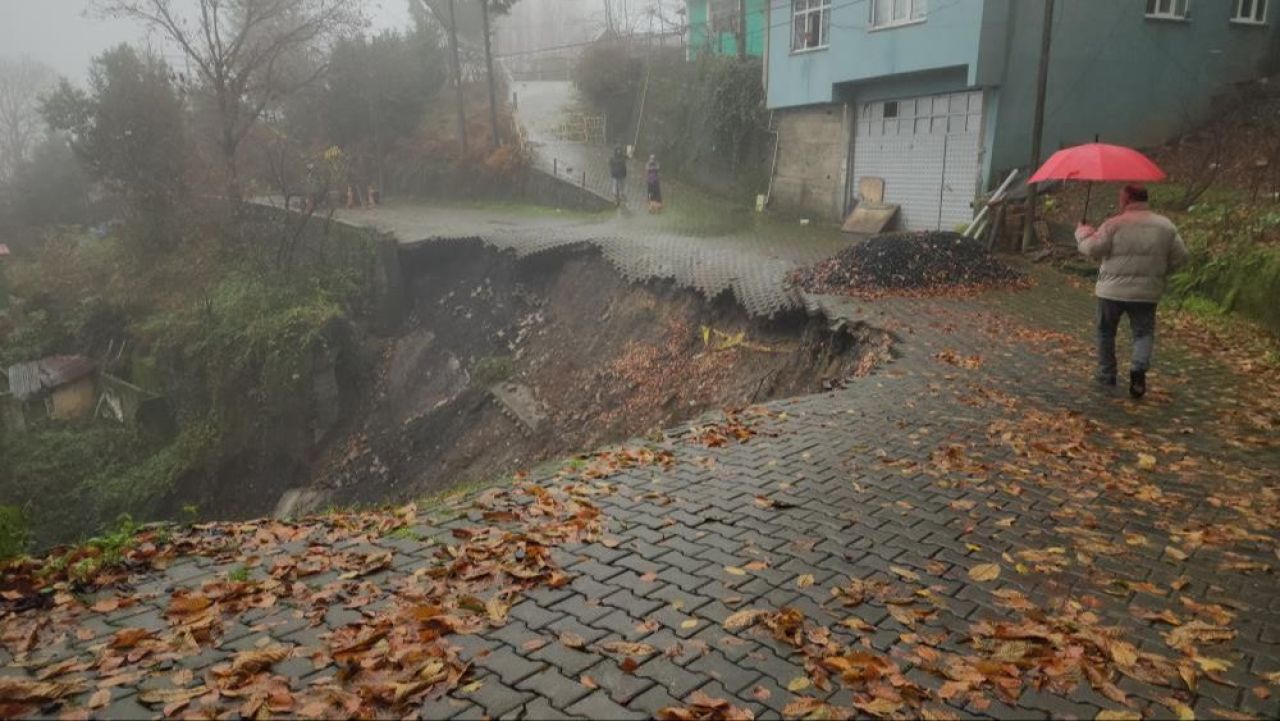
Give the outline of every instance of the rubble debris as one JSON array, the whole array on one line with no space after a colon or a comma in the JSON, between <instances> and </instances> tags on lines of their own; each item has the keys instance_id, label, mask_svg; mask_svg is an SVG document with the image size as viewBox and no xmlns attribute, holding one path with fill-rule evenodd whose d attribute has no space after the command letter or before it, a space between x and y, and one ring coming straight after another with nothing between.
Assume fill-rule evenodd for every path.
<instances>
[{"instance_id":1,"label":"rubble debris","mask_svg":"<svg viewBox=\"0 0 1280 721\"><path fill-rule=\"evenodd\" d=\"M1029 282L1025 276L1004 264L987 250L980 241L952 232L915 232L879 235L847 248L833 257L806 268L797 269L788 277L791 282L809 292L874 297L890 294L930 296L964 294L995 287L1023 287Z\"/></svg>"}]
</instances>

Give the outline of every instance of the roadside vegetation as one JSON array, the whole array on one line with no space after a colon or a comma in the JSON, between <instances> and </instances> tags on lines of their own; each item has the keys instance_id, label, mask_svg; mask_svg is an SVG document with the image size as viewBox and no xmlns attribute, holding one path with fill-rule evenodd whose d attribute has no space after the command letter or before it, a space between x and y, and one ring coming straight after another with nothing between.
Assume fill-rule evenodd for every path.
<instances>
[{"instance_id":1,"label":"roadside vegetation","mask_svg":"<svg viewBox=\"0 0 1280 721\"><path fill-rule=\"evenodd\" d=\"M1192 262L1170 280L1171 305L1202 321L1188 320L1184 324L1199 328L1206 320L1219 327L1231 326L1233 317L1257 324L1274 336L1280 336L1280 95L1263 83L1240 88L1211 122L1159 148L1151 149L1150 155L1169 174L1169 182L1151 185L1151 207L1174 220L1192 253ZM1082 213L1086 191L1077 184L1053 194L1049 207L1050 219L1073 226ZM1094 187L1090 213L1092 221L1114 212L1115 185ZM1268 353L1275 357L1279 342ZM1200 328L1200 335L1211 331Z\"/></svg>"},{"instance_id":2,"label":"roadside vegetation","mask_svg":"<svg viewBox=\"0 0 1280 721\"><path fill-rule=\"evenodd\" d=\"M84 355L103 374L133 386L162 409L120 422L98 405L76 420L52 420L31 412L24 428L0 431L0 558L53 543L92 537L127 516L139 520L254 513L297 475L366 367L359 339L382 322L388 295L380 237L329 222L334 208L399 193L484 197L508 196L528 163L507 107L499 110L501 148L490 145L486 94L474 57L466 62L469 147L459 143L452 93L443 94L449 62L441 26L416 2L411 29L370 35L355 12L327 1L271 4L293 8L267 26L245 30L238 18L216 17L224 43L246 31L256 52L191 57L192 77L158 56L123 44L95 58L85 84L42 73L27 88L24 145L0 166L0 239L13 253L0 260L0 369L57 355ZM138 21L137 2L101 2L107 12ZM268 197L296 210L291 215L253 204ZM315 389L320 382L337 384L337 397L321 397ZM163 35L186 29L152 27Z\"/></svg>"},{"instance_id":3,"label":"roadside vegetation","mask_svg":"<svg viewBox=\"0 0 1280 721\"><path fill-rule=\"evenodd\" d=\"M574 69L574 82L584 96L606 115L611 144L636 145L636 158L657 155L665 174L743 205L754 204L756 195L765 192L769 178L773 141L761 83L762 69L760 59L705 56L689 62L680 48L652 48L618 39L604 39L585 49Z\"/></svg>"}]
</instances>

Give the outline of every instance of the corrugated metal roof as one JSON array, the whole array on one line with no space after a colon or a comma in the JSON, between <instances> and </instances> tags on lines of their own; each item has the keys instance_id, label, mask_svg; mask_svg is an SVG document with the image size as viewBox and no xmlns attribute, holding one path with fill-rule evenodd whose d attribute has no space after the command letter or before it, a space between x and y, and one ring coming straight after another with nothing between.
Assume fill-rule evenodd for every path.
<instances>
[{"instance_id":1,"label":"corrugated metal roof","mask_svg":"<svg viewBox=\"0 0 1280 721\"><path fill-rule=\"evenodd\" d=\"M38 360L11 365L8 370L8 374L10 390L16 399L23 401L38 393L42 387L40 379Z\"/></svg>"},{"instance_id":2,"label":"corrugated metal roof","mask_svg":"<svg viewBox=\"0 0 1280 721\"><path fill-rule=\"evenodd\" d=\"M46 389L54 389L76 381L95 372L95 364L90 360L82 356L52 356L41 360L15 364L9 367L8 372L10 391L17 400L24 401Z\"/></svg>"},{"instance_id":3,"label":"corrugated metal roof","mask_svg":"<svg viewBox=\"0 0 1280 721\"><path fill-rule=\"evenodd\" d=\"M84 356L51 356L39 361L41 382L45 388L52 389L71 383L93 373L95 369L93 362Z\"/></svg>"}]
</instances>

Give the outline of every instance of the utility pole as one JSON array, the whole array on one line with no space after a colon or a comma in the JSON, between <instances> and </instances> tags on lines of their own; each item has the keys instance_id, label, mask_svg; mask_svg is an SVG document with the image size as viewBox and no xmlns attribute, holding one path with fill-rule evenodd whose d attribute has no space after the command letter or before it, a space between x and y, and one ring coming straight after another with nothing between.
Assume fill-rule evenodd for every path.
<instances>
[{"instance_id":1,"label":"utility pole","mask_svg":"<svg viewBox=\"0 0 1280 721\"><path fill-rule=\"evenodd\" d=\"M449 0L449 35L453 64L457 103L458 127L463 157L468 154L468 146L461 67L457 33L455 5L455 0Z\"/></svg>"},{"instance_id":2,"label":"utility pole","mask_svg":"<svg viewBox=\"0 0 1280 721\"><path fill-rule=\"evenodd\" d=\"M747 34L747 23L746 0L738 0L737 47L737 55L740 60L746 58Z\"/></svg>"},{"instance_id":3,"label":"utility pole","mask_svg":"<svg viewBox=\"0 0 1280 721\"><path fill-rule=\"evenodd\" d=\"M1047 83L1050 56L1054 7L1054 0L1044 0L1044 12L1037 82L1036 101L1034 114L1029 175L1034 173L1040 162ZM1037 196L1034 186L1028 184L1025 213L1025 222L1022 243L1023 252L1030 251L1035 235L1034 228L1037 200Z\"/></svg>"},{"instance_id":4,"label":"utility pole","mask_svg":"<svg viewBox=\"0 0 1280 721\"><path fill-rule=\"evenodd\" d=\"M496 103L495 81L493 71L493 62L491 50L489 0L479 0L482 16L482 29L484 36L484 43L489 99L489 105L493 147L497 148L500 144Z\"/></svg>"}]
</instances>

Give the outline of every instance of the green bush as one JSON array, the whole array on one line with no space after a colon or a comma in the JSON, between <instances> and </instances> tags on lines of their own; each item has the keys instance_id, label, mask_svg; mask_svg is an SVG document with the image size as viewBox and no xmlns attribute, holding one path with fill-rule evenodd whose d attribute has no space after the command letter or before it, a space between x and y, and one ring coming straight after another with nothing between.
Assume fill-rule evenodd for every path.
<instances>
[{"instance_id":1,"label":"green bush","mask_svg":"<svg viewBox=\"0 0 1280 721\"><path fill-rule=\"evenodd\" d=\"M25 551L29 542L29 528L26 518L19 507L8 505L0 505L0 561L22 555Z\"/></svg>"},{"instance_id":2,"label":"green bush","mask_svg":"<svg viewBox=\"0 0 1280 721\"><path fill-rule=\"evenodd\" d=\"M508 356L489 356L478 359L470 373L470 380L473 385L480 387L488 387L508 379L512 376L514 369L512 358Z\"/></svg>"}]
</instances>

